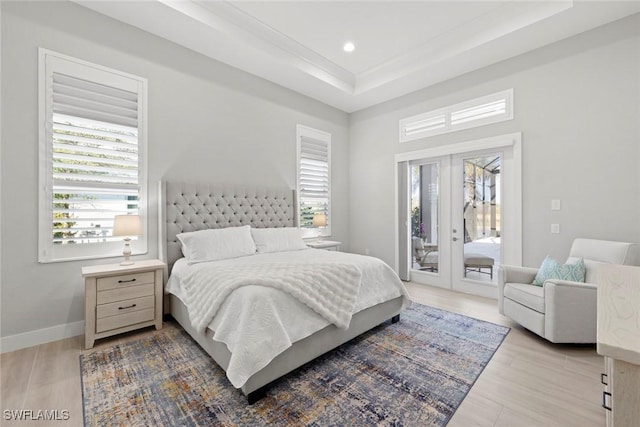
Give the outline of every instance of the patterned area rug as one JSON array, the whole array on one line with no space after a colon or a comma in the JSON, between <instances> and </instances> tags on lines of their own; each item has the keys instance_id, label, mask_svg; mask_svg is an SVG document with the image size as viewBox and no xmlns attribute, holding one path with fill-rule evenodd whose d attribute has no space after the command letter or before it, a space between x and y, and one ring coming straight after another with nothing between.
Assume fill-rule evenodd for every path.
<instances>
[{"instance_id":1,"label":"patterned area rug","mask_svg":"<svg viewBox=\"0 0 640 427\"><path fill-rule=\"evenodd\" d=\"M259 425L374 425L443 426L447 423L507 334L510 328L414 303L411 308L403 312L399 324L386 323L294 371L275 384L263 399L250 406L243 395L228 382L223 371L177 324L170 322L163 329L144 339L96 351L80 357L85 426L162 426Z\"/></svg>"}]
</instances>

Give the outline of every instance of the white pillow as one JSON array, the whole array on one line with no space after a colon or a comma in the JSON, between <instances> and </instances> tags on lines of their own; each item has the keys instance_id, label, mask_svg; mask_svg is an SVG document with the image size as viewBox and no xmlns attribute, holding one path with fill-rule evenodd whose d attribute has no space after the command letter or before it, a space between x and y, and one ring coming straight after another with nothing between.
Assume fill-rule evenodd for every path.
<instances>
[{"instance_id":1,"label":"white pillow","mask_svg":"<svg viewBox=\"0 0 640 427\"><path fill-rule=\"evenodd\" d=\"M307 249L306 245L302 238L302 234L300 228L287 227L289 228L251 228L251 233L255 242L258 253L280 252Z\"/></svg>"},{"instance_id":2,"label":"white pillow","mask_svg":"<svg viewBox=\"0 0 640 427\"><path fill-rule=\"evenodd\" d=\"M180 241L182 245L182 251L187 259L188 264L192 264L202 262L213 261L252 255L256 254L256 246L251 235L250 226L246 226L225 228L219 229L209 229L192 232L182 233L176 236Z\"/></svg>"}]
</instances>

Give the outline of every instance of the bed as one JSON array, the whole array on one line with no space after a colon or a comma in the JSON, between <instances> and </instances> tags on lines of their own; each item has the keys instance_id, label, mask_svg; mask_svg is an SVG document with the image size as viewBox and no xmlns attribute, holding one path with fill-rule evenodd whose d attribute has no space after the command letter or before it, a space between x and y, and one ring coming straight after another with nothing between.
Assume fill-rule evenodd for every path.
<instances>
[{"instance_id":1,"label":"bed","mask_svg":"<svg viewBox=\"0 0 640 427\"><path fill-rule=\"evenodd\" d=\"M410 303L406 290L392 269L376 258L359 255L305 248L284 252L268 250L270 241L258 247L258 253L235 258L190 264L192 253L185 258L180 240L187 236L228 231L239 232L246 228L255 236L281 235L297 229L295 192L287 188L253 188L165 181L161 185L160 254L169 267L169 276L166 282L169 312L184 329L225 371L231 382L253 403L265 395L271 383L286 374L332 349L389 320L397 323L401 310ZM292 268L309 269L305 274L315 277L320 269L344 280L345 295L341 301L350 300L353 313L348 319L328 317L308 302L304 304L277 288L246 284L237 288L217 306L215 315L210 322L205 316L199 324L190 317L187 302L192 305L192 318L201 297L194 293L195 284L228 276L230 272L237 271L239 276L275 266L280 270ZM268 325L276 337L259 343L263 331L250 329ZM343 292L334 279L329 281L330 295ZM362 284L350 292L352 280ZM242 328L243 339L233 327Z\"/></svg>"}]
</instances>

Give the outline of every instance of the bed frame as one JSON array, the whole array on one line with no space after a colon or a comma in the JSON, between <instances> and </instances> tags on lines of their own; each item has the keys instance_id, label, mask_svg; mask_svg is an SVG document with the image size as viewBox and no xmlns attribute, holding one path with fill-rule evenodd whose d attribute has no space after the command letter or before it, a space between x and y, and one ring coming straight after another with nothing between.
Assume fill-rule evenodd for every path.
<instances>
[{"instance_id":1,"label":"bed frame","mask_svg":"<svg viewBox=\"0 0 640 427\"><path fill-rule=\"evenodd\" d=\"M161 258L168 264L170 272L174 262L182 256L177 234L197 230L247 225L258 228L291 227L297 225L295 192L288 188L269 189L176 182L162 182L160 186L160 199L162 208L159 216L160 246ZM240 389L251 404L263 397L272 382L321 355L390 319L397 323L403 300L401 296L366 309L353 315L349 328L345 330L330 325L306 338L295 343L287 350L275 358L264 368L249 378ZM213 331L207 328L206 333L199 333L191 326L186 306L172 294L168 301L170 313L184 329L225 371L230 361L230 353L225 344L213 340Z\"/></svg>"}]
</instances>

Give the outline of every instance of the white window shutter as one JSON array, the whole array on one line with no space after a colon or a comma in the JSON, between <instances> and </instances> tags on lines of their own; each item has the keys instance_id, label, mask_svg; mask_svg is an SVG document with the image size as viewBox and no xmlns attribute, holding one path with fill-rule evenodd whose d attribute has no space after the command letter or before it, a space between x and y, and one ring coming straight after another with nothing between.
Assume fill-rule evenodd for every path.
<instances>
[{"instance_id":1,"label":"white window shutter","mask_svg":"<svg viewBox=\"0 0 640 427\"><path fill-rule=\"evenodd\" d=\"M144 106L146 91L146 80L42 49L40 53L43 81L41 92L41 111L44 115L45 130L41 130L41 183L40 262L111 256L121 253L121 238L112 237L113 222L116 215L145 213L143 202L146 195L146 171L142 156L145 151L144 122ZM134 253L146 252L146 236L142 236L134 241Z\"/></svg>"},{"instance_id":2,"label":"white window shutter","mask_svg":"<svg viewBox=\"0 0 640 427\"><path fill-rule=\"evenodd\" d=\"M432 111L399 120L400 133L399 138L400 142L406 142L437 135L513 119L513 88Z\"/></svg>"},{"instance_id":3,"label":"white window shutter","mask_svg":"<svg viewBox=\"0 0 640 427\"><path fill-rule=\"evenodd\" d=\"M297 129L298 137L298 190L299 212L299 222L305 237L331 234L331 215L330 210L331 194L330 167L331 135L325 132L299 125ZM325 215L326 225L319 228L313 225L313 217L318 214Z\"/></svg>"}]
</instances>

